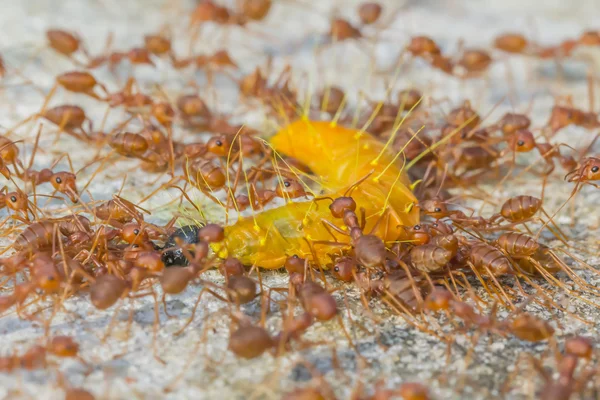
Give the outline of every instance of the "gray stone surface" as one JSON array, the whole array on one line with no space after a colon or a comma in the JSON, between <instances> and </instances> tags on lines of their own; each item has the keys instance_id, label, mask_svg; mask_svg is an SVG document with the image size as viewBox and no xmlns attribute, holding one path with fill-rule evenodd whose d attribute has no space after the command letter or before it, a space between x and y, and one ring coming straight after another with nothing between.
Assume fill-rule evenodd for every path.
<instances>
[{"instance_id":1,"label":"gray stone surface","mask_svg":"<svg viewBox=\"0 0 600 400\"><path fill-rule=\"evenodd\" d=\"M336 295L344 322L360 354L349 344L337 322L314 325L304 339L321 343L277 358L266 355L251 361L239 360L226 350L230 321L226 306L205 296L190 326L179 337L174 335L189 316L201 288L194 284L181 295L167 298L168 318L161 308L159 326L154 324L154 300L147 296L102 313L94 309L85 294L65 301L63 310L53 320L51 333L73 335L81 345L81 354L93 371L75 360L58 360L46 371L0 374L0 398L59 399L64 393L56 382L56 371L61 371L74 386L82 386L105 399L158 398L275 398L297 386L323 384L299 362L306 361L314 366L340 398L347 398L359 379L369 387L382 378L390 387L412 379L430 385L436 398L497 398L522 353L547 354L551 346L492 336L478 341L473 353L468 337L458 334L449 359L445 343L411 326L400 316L392 315L377 298L368 304L382 322L374 323L358 300L358 292L350 285L339 285ZM266 23L250 26L248 30L205 27L195 50L208 52L226 45L245 74L265 63L265 54L273 55L277 69L288 63L295 68L298 85L311 93L324 84L340 84L355 96L361 90L377 100L385 95L384 79L373 73L372 52L376 53L378 68L388 67L410 35L422 33L434 37L450 52L462 38L469 47L488 46L494 35L509 30L521 31L548 44L579 35L584 29L599 26L598 1L387 1L386 8L398 10L391 24L381 32L357 43L334 45L319 53L314 52L333 12L351 17L357 1L300 1L277 1ZM57 74L74 66L45 47L44 31L52 26L78 31L93 54L101 51L109 31L114 33L113 47L124 50L141 43L143 35L167 27L173 34L178 54L188 51L188 13L193 7L192 1L117 0L0 0L0 51L8 66L8 74L0 83L0 125L3 133L39 110ZM495 64L484 78L467 81L449 78L415 61L403 66L394 87L416 86L435 99L448 99L439 106L444 111L468 98L484 114L492 110L491 121L509 110L525 111L533 98L532 113L535 128L545 124L556 95L572 95L577 106L587 107L586 74L589 68L597 71L597 52L586 51L563 63L564 72L560 76L554 63L516 57ZM121 65L114 76L104 68L93 73L113 91L121 86L129 74L134 74L144 88L155 91L158 82L170 100L183 91L195 92L187 82L197 80L202 97L213 99L202 72L177 72L159 60L156 68ZM169 178L139 173L136 162L120 160L99 173L90 184L86 199L103 200L119 190L127 172L122 194L136 202ZM573 215L567 207L557 218L577 246L588 251L580 255L593 266L598 265L598 191L588 187L576 198ZM588 326L557 310L552 313L531 305L527 309L553 321L559 339L575 332L597 337L598 308L565 296L556 301L591 322ZM12 311L0 318L0 354L23 350L44 337L40 323L22 320ZM235 112L239 120L269 132L274 127L259 110L237 105L237 93L229 79L219 76L214 83L218 93L212 107L224 113ZM44 167L66 152L78 171L90 158L90 150L64 136L56 143L52 128L46 124L35 166ZM540 194L541 180L535 177L519 177L496 187L494 182L478 188L486 193L488 214L512 194ZM507 398L531 397L542 382L526 362L518 362L519 371ZM58 90L49 104L80 103L99 127L106 108L91 99ZM562 171L558 171L547 184L545 206L554 211L568 196L572 187L562 181ZM176 209L172 203L177 193L167 191L142 204L153 211L152 221L165 222ZM575 147L587 144L594 133L570 127L557 137ZM29 154L36 127L32 122L9 134L15 140L24 139L23 154ZM190 193L215 221L223 218L222 212L197 193ZM262 276L268 287L286 286L285 274L270 271ZM105 127L112 128L124 115L112 109ZM257 300L243 308L253 318L261 317ZM64 211L64 203L53 201L43 207L50 213ZM79 182L87 182L97 165L90 166L78 175ZM274 333L281 319L276 311L266 319ZM177 129L175 136L191 141L202 138ZM589 272L580 274L596 285L599 277ZM116 321L112 334L102 339L112 318ZM206 277L222 283L218 273L208 272ZM473 208L479 205L462 194ZM428 319L433 326L445 320ZM533 159L518 157L522 165ZM134 319L128 325L129 311ZM552 365L552 355L545 358Z\"/></svg>"}]
</instances>

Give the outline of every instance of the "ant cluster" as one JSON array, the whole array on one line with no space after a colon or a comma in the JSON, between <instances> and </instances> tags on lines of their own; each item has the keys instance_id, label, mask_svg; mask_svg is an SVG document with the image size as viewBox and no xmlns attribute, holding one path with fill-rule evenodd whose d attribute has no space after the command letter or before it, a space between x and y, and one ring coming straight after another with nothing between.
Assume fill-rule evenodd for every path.
<instances>
[{"instance_id":1,"label":"ant cluster","mask_svg":"<svg viewBox=\"0 0 600 400\"><path fill-rule=\"evenodd\" d=\"M192 314L178 334L192 323L198 306L205 295L222 304L231 321L228 350L239 358L253 359L268 353L276 358L311 345L303 336L317 325L336 322L354 348L338 303L345 289L351 286L365 312L377 319L371 308L377 299L412 326L452 346L458 335L472 334L473 347L482 334L556 344L556 329L551 322L525 309L531 304L590 323L556 298L562 295L574 303L599 308L600 290L578 274L582 270L596 278L599 272L574 254L572 243L555 221L556 214L545 210L543 198L524 194L508 198L492 215L465 213L452 196L505 175L498 186L527 173L547 181L561 168L567 181L575 183L569 201L587 184L600 180L600 158L588 155L595 141L580 151L556 140L560 131L571 125L590 130L600 127L597 112L578 109L569 101L555 105L546 124L534 128L528 113L507 113L490 124L468 100L439 117L420 90L408 86L383 100L352 103L342 87L324 88L315 99L302 99L289 65L273 80L271 64L246 74L225 48L210 54L177 55L170 36L160 33L145 35L137 48L111 51L110 41L102 54L91 56L80 36L61 28L46 31L49 48L71 61L77 69L58 74L41 110L23 121L47 120L73 141L98 149L90 164L101 164L92 177L118 159L136 160L144 174L171 177L145 198L173 189L202 216L189 193L196 189L225 213L225 221L197 221L178 227L179 213L163 226L151 220L149 211L119 193L101 202L87 201L88 190L77 182L79 172L58 170L60 158L46 168L33 169L44 127L39 127L28 163L20 157L20 140L0 135L0 172L14 189L2 188L0 205L8 211L2 226L14 239L0 260L3 281L0 312L43 323L46 343L0 357L0 370L5 373L48 367L48 358L75 358L88 367L73 337L51 335L54 317L72 297L86 297L97 310L116 309L141 297L152 297L158 310L160 293L167 314L166 299L199 287ZM194 67L204 72L211 86L217 73L236 84L242 104L262 108L282 128L269 140L258 130L219 114L200 94L180 93L174 101L144 91L132 75L120 90L112 91L90 71L106 66L113 74L127 60L132 66L165 63L178 72ZM566 399L585 390L592 375L593 342L578 335L565 341L564 355L558 354L558 380L546 371L538 359L530 359L544 380L541 397ZM463 49L458 56L448 56L432 38L417 35L402 49L459 80L480 77L494 61L491 50ZM190 15L191 42L205 24L245 30L268 17L274 4L268 0L244 0L231 9L211 0L202 0ZM540 46L515 33L499 35L492 44L496 50L540 59L569 57L579 46L599 46L600 36L591 31L553 47ZM382 29L383 5L366 1L356 10L360 26L340 17L332 19L327 43L366 39L368 29ZM46 107L57 89L86 96L110 109L120 109L127 117L112 131L97 130L85 110L75 103ZM432 395L427 385L407 381L392 389L382 381L367 390L359 381L351 396L357 399L430 399ZM335 390L323 381L285 394L288 399L336 399ZM38 196L58 197L68 205L65 215L53 217L38 205ZM286 275L286 286L268 287L261 276L267 268ZM72 387L59 375L68 398L94 398L89 391ZM537 151L542 168L518 165L516 157ZM267 317L278 312L282 323L275 329L267 326ZM53 312L46 318L34 305L49 301ZM260 318L245 312L245 304L260 304ZM553 248L541 235L548 232L563 245ZM223 276L219 282L206 276L215 268ZM201 140L178 134L180 130L203 135ZM47 182L53 187L49 194L39 193ZM0 65L0 76L12 73Z\"/></svg>"}]
</instances>

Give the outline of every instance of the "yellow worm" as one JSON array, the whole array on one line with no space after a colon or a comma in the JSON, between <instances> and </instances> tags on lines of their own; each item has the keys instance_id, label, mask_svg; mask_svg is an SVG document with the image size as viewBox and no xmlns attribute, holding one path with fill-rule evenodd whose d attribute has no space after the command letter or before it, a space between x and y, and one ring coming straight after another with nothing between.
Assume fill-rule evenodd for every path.
<instances>
[{"instance_id":1,"label":"yellow worm","mask_svg":"<svg viewBox=\"0 0 600 400\"><path fill-rule=\"evenodd\" d=\"M403 168L403 155L388 151L382 143L367 133L338 126L328 122L301 119L280 130L271 140L271 145L276 152L283 155L293 157L309 167L327 190L319 195L335 198L344 195L351 186L351 195L356 202L359 210L364 208L367 219L365 231L369 232L377 224L376 234L388 242L398 240L404 231L401 226L412 226L419 222L419 211L414 205L418 202L409 188L410 182ZM330 255L339 253L341 246L315 243L321 241L349 243L350 237L326 229L323 220L331 221L336 225L342 227L341 221L333 219L328 207L329 202L308 200L301 202L290 202L283 206L264 211L253 216L241 218L234 224L225 228L226 240L212 247L219 257L235 257L245 264L271 269L282 267L287 257L295 254L302 257L313 258L312 250L316 254L317 260L323 266L332 261Z\"/></svg>"}]
</instances>

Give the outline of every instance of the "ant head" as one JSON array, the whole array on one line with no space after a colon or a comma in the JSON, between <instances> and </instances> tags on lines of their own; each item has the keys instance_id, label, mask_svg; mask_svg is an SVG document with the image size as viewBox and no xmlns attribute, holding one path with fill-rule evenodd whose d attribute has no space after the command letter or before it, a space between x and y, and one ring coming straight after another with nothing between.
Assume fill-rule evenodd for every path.
<instances>
[{"instance_id":1,"label":"ant head","mask_svg":"<svg viewBox=\"0 0 600 400\"><path fill-rule=\"evenodd\" d=\"M351 23L344 19L339 18L335 18L331 23L329 35L333 41L341 41L349 39L358 38L362 37L361 31L354 27Z\"/></svg>"},{"instance_id":2,"label":"ant head","mask_svg":"<svg viewBox=\"0 0 600 400\"><path fill-rule=\"evenodd\" d=\"M449 310L450 306L450 302L454 299L452 293L447 290L443 288L436 288L425 298L425 308L431 311Z\"/></svg>"},{"instance_id":3,"label":"ant head","mask_svg":"<svg viewBox=\"0 0 600 400\"><path fill-rule=\"evenodd\" d=\"M219 270L224 276L229 277L236 276L240 276L244 275L245 271L242 263L238 259L233 257L228 257L230 258L225 259L219 269Z\"/></svg>"},{"instance_id":4,"label":"ant head","mask_svg":"<svg viewBox=\"0 0 600 400\"><path fill-rule=\"evenodd\" d=\"M292 199L300 197L306 196L306 192L303 187L301 183L293 179L286 178L277 186L276 191L277 196L283 198L292 198Z\"/></svg>"},{"instance_id":5,"label":"ant head","mask_svg":"<svg viewBox=\"0 0 600 400\"><path fill-rule=\"evenodd\" d=\"M334 218L342 218L344 214L347 210L354 212L357 206L356 203L352 197L339 197L333 201L329 208Z\"/></svg>"},{"instance_id":6,"label":"ant head","mask_svg":"<svg viewBox=\"0 0 600 400\"><path fill-rule=\"evenodd\" d=\"M78 200L78 194L76 186L76 178L75 174L68 172L63 172L53 173L50 178L50 182L56 191L66 194L72 202L76 203Z\"/></svg>"},{"instance_id":7,"label":"ant head","mask_svg":"<svg viewBox=\"0 0 600 400\"><path fill-rule=\"evenodd\" d=\"M527 47L528 43L527 39L523 35L514 33L509 33L498 36L494 42L494 47L506 52L513 53L520 53Z\"/></svg>"},{"instance_id":8,"label":"ant head","mask_svg":"<svg viewBox=\"0 0 600 400\"><path fill-rule=\"evenodd\" d=\"M269 12L272 4L272 0L244 0L242 4L242 12L244 16L252 20L258 21L265 18Z\"/></svg>"},{"instance_id":9,"label":"ant head","mask_svg":"<svg viewBox=\"0 0 600 400\"><path fill-rule=\"evenodd\" d=\"M600 180L600 158L590 157L584 165L583 176L584 180L589 181Z\"/></svg>"},{"instance_id":10,"label":"ant head","mask_svg":"<svg viewBox=\"0 0 600 400\"><path fill-rule=\"evenodd\" d=\"M404 228L408 236L408 241L412 244L417 246L427 244L430 240L429 227L430 226L426 225L417 224L409 228L405 227Z\"/></svg>"},{"instance_id":11,"label":"ant head","mask_svg":"<svg viewBox=\"0 0 600 400\"><path fill-rule=\"evenodd\" d=\"M289 274L296 273L303 275L304 273L306 260L302 258L297 255L292 255L286 259L284 266L287 271Z\"/></svg>"},{"instance_id":12,"label":"ant head","mask_svg":"<svg viewBox=\"0 0 600 400\"><path fill-rule=\"evenodd\" d=\"M198 235L199 240L204 241L210 243L216 243L224 241L225 236L224 228L217 224L208 224L199 230Z\"/></svg>"},{"instance_id":13,"label":"ant head","mask_svg":"<svg viewBox=\"0 0 600 400\"><path fill-rule=\"evenodd\" d=\"M148 235L146 231L142 229L138 223L134 222L126 223L122 228L122 236L123 240L130 244L138 244L143 243L148 241Z\"/></svg>"},{"instance_id":14,"label":"ant head","mask_svg":"<svg viewBox=\"0 0 600 400\"><path fill-rule=\"evenodd\" d=\"M74 339L69 336L57 336L51 339L50 346L51 352L55 355L62 357L74 357L78 355L79 349L79 345Z\"/></svg>"},{"instance_id":15,"label":"ant head","mask_svg":"<svg viewBox=\"0 0 600 400\"><path fill-rule=\"evenodd\" d=\"M407 46L407 50L411 53L416 56L425 54L434 55L439 55L441 51L438 46L433 39L425 36L416 36L411 38L409 45Z\"/></svg>"},{"instance_id":16,"label":"ant head","mask_svg":"<svg viewBox=\"0 0 600 400\"><path fill-rule=\"evenodd\" d=\"M356 263L353 258L349 257L341 257L336 260L332 271L332 275L336 278L343 281L348 282L352 281L354 278L353 273L356 269Z\"/></svg>"},{"instance_id":17,"label":"ant head","mask_svg":"<svg viewBox=\"0 0 600 400\"><path fill-rule=\"evenodd\" d=\"M10 192L5 195L5 199L7 207L15 211L22 211L27 210L28 206L28 202L26 194L20 191L16 191L14 192Z\"/></svg>"},{"instance_id":18,"label":"ant head","mask_svg":"<svg viewBox=\"0 0 600 400\"><path fill-rule=\"evenodd\" d=\"M434 235L446 235L453 234L453 230L452 226L440 220L437 220L431 224L431 228L430 230L433 236Z\"/></svg>"},{"instance_id":19,"label":"ant head","mask_svg":"<svg viewBox=\"0 0 600 400\"><path fill-rule=\"evenodd\" d=\"M361 21L364 25L368 25L373 24L378 21L383 11L383 7L379 4L375 2L363 2L359 7L358 11L358 15Z\"/></svg>"},{"instance_id":20,"label":"ant head","mask_svg":"<svg viewBox=\"0 0 600 400\"><path fill-rule=\"evenodd\" d=\"M227 156L230 152L231 144L230 140L224 135L220 135L211 138L207 143L207 150L212 153L218 156L223 157Z\"/></svg>"},{"instance_id":21,"label":"ant head","mask_svg":"<svg viewBox=\"0 0 600 400\"><path fill-rule=\"evenodd\" d=\"M536 144L534 137L531 131L524 129L522 129L515 132L511 139L512 149L517 152L530 152L535 148Z\"/></svg>"},{"instance_id":22,"label":"ant head","mask_svg":"<svg viewBox=\"0 0 600 400\"><path fill-rule=\"evenodd\" d=\"M438 198L430 199L424 201L419 204L421 211L430 216L434 218L439 219L444 217L448 215L448 209L446 205L443 201Z\"/></svg>"},{"instance_id":23,"label":"ant head","mask_svg":"<svg viewBox=\"0 0 600 400\"><path fill-rule=\"evenodd\" d=\"M53 265L51 265L51 268L43 268L35 277L35 281L37 285L40 289L46 293L55 293L59 291L60 287L60 280L57 272Z\"/></svg>"}]
</instances>

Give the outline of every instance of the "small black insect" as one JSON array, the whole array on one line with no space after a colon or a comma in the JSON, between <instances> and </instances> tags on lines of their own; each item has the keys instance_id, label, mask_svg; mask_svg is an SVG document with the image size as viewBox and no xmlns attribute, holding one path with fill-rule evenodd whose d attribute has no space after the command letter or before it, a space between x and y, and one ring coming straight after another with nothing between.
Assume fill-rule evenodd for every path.
<instances>
[{"instance_id":1,"label":"small black insect","mask_svg":"<svg viewBox=\"0 0 600 400\"><path fill-rule=\"evenodd\" d=\"M190 244L198 243L198 232L203 225L187 225L176 230L170 235L163 248L163 252L162 259L166 267L175 266L184 266L188 265L188 261L183 252L178 246L176 242L176 238L179 238L183 243Z\"/></svg>"}]
</instances>

